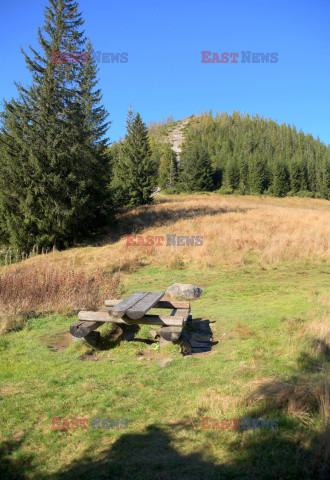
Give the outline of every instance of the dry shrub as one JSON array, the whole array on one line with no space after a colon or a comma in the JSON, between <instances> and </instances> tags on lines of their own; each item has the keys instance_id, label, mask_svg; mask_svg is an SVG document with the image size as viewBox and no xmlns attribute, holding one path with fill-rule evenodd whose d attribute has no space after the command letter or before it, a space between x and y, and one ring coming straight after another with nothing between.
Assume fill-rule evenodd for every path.
<instances>
[{"instance_id":1,"label":"dry shrub","mask_svg":"<svg viewBox=\"0 0 330 480\"><path fill-rule=\"evenodd\" d=\"M286 382L279 381L271 382L262 382L255 392L250 396L249 401L252 405L261 403L265 403L265 409L271 409L281 410L303 421L308 421L311 413L319 410L319 400L321 393L321 387L319 381L314 381L306 377L302 377Z\"/></svg>"},{"instance_id":2,"label":"dry shrub","mask_svg":"<svg viewBox=\"0 0 330 480\"><path fill-rule=\"evenodd\" d=\"M97 309L103 304L105 299L115 296L119 288L120 274L109 274L100 268L93 272L87 272L82 269L75 269L68 265L57 266L49 262L39 261L38 263L26 264L19 264L11 268L5 268L0 275L0 332L20 326L25 319L34 315L54 312L61 313L71 313L83 309Z\"/></svg>"}]
</instances>

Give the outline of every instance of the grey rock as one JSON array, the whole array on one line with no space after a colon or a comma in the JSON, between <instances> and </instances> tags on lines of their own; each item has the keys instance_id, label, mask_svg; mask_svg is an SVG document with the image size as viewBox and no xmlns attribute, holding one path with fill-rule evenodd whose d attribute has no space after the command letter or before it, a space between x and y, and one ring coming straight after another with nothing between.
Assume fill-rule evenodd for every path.
<instances>
[{"instance_id":1,"label":"grey rock","mask_svg":"<svg viewBox=\"0 0 330 480\"><path fill-rule=\"evenodd\" d=\"M193 299L199 298L202 293L205 290L197 286L190 284L186 284L176 283L172 285L166 290L167 294L171 296L182 297Z\"/></svg>"}]
</instances>

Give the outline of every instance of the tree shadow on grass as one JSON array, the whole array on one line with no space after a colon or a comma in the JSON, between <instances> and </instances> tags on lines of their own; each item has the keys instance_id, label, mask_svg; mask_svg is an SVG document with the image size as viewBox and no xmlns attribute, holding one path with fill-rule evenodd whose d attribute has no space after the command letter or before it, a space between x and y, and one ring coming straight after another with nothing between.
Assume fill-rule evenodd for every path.
<instances>
[{"instance_id":1,"label":"tree shadow on grass","mask_svg":"<svg viewBox=\"0 0 330 480\"><path fill-rule=\"evenodd\" d=\"M153 206L145 206L137 211L129 211L121 214L120 218L110 227L106 237L101 244L108 244L110 238L112 242L118 241L122 236L130 234L137 234L147 228L153 227L158 228L162 226L169 226L182 219L196 218L208 215L216 215L229 213L246 212L251 208L239 208L221 207L217 208L206 206L185 208L167 209L165 208L154 210ZM189 231L185 233L189 236ZM198 234L203 234L203 231Z\"/></svg>"},{"instance_id":2,"label":"tree shadow on grass","mask_svg":"<svg viewBox=\"0 0 330 480\"><path fill-rule=\"evenodd\" d=\"M328 477L313 468L308 467L313 464L313 446L309 449L303 448L280 432L253 432L245 439L240 438L230 446L234 459L230 462L219 464L215 463L212 452L216 449L221 448L221 441L218 434L205 440L205 445L195 452L187 454L179 453L173 446L173 439L168 428L187 431L194 428L188 424L182 423L164 427L149 425L144 433L125 433L113 444L112 448L105 450L102 455L102 459L95 461L92 449L85 453L84 458L74 463L67 469L62 472L50 476L47 480L109 480L210 480L232 479L251 480L255 479L266 480L280 479L285 480L324 480ZM313 441L319 441L316 437Z\"/></svg>"},{"instance_id":3,"label":"tree shadow on grass","mask_svg":"<svg viewBox=\"0 0 330 480\"><path fill-rule=\"evenodd\" d=\"M99 460L95 460L95 443L87 450L81 458L59 472L52 474L43 474L33 469L33 457L15 458L15 451L21 447L21 442L7 442L0 445L1 480L26 480L32 478L40 480L178 480L219 480L224 479L255 480L328 480L329 471L325 469L321 470L315 467L315 447L324 443L326 432L312 438L310 448L300 447L299 442L288 438L287 433L279 430L274 432L262 431L245 432L244 434L237 433L237 440L229 445L233 459L224 463L215 463L213 452L221 448L223 441L218 431L205 432L205 444L200 448L201 439L199 437L199 446L194 453L184 454L177 451L173 446L174 439L170 432L174 430L182 434L187 433L195 428L184 422L165 426L149 425L143 433L123 433L112 447L103 451ZM177 436L176 441L180 441Z\"/></svg>"},{"instance_id":4,"label":"tree shadow on grass","mask_svg":"<svg viewBox=\"0 0 330 480\"><path fill-rule=\"evenodd\" d=\"M262 430L263 422L259 422L258 430L251 429L240 431L245 447L251 452L259 452L259 458L258 467L268 468L269 472L273 472L273 478L317 480L326 480L330 478L330 402L329 359L329 347L326 342L313 339L311 351L301 353L297 362L297 368L294 374L279 380L264 382L245 400L252 405L244 417L257 420L278 419L278 429L267 431ZM311 428L317 420L322 424L318 431ZM239 439L231 444L234 451L239 443ZM268 458L268 467L264 460Z\"/></svg>"},{"instance_id":5,"label":"tree shadow on grass","mask_svg":"<svg viewBox=\"0 0 330 480\"><path fill-rule=\"evenodd\" d=\"M20 450L23 444L23 439L19 440L20 441L15 440L5 441L0 444L0 476L1 480L23 480L31 478L27 475L33 471L32 463L33 459L33 455L25 453L15 457L15 453Z\"/></svg>"},{"instance_id":6,"label":"tree shadow on grass","mask_svg":"<svg viewBox=\"0 0 330 480\"><path fill-rule=\"evenodd\" d=\"M199 415L193 422L183 421L166 425L149 425L140 433L127 433L123 430L115 433L123 433L114 443L95 458L97 448L111 438L103 439L101 430L100 436L95 438L79 459L66 466L58 473L43 475L33 469L34 460L31 456L23 456L22 441L3 442L0 446L0 468L1 480L24 480L32 478L43 480L225 480L328 480L330 476L329 462L330 445L329 410L329 394L330 390L327 377L321 377L327 370L321 371L319 377L315 378L314 361L311 368L306 368L306 355L301 355L295 374L288 378L266 382L258 386L247 401L245 417L260 418L279 418L278 429L257 429L239 430L230 433L234 436L228 440L228 433L220 430L202 430L201 417L206 413L199 409ZM315 417L323 408L325 424L321 432L311 428L313 422L305 421ZM315 352L316 359L326 367L327 358L325 354L328 349L322 348ZM215 463L223 444L227 460L222 463ZM193 453L182 453L187 444L192 451L192 440L196 438L196 446ZM182 445L182 451L178 451L174 445Z\"/></svg>"},{"instance_id":7,"label":"tree shadow on grass","mask_svg":"<svg viewBox=\"0 0 330 480\"><path fill-rule=\"evenodd\" d=\"M244 402L246 413L244 417L255 419L278 419L278 429L251 428L234 430L228 440L228 433L218 429L202 430L202 418L205 413L201 408L198 412L199 416L193 421L183 421L167 425L149 425L143 433L123 433L111 447L103 452L102 459L95 461L92 448L85 452L84 457L63 472L51 476L49 480L99 479L126 480L235 480L328 480L330 476L330 429L329 416L330 387L327 376L328 349L314 342L314 348L310 354L312 359L303 352L298 359L296 372L291 377L262 383L254 391ZM184 437L196 438L197 447L194 453L183 454L173 446L181 443ZM227 461L217 464L215 452L219 452L224 444ZM324 424L319 431L311 427L322 412ZM320 370L315 374L316 364ZM191 439L188 446L192 446Z\"/></svg>"}]
</instances>

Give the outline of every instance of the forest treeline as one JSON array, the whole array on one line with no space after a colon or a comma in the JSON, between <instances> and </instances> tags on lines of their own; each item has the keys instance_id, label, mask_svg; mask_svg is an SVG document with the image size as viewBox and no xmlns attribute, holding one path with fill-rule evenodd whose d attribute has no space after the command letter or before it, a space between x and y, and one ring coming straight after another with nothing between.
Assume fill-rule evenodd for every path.
<instances>
[{"instance_id":1,"label":"forest treeline","mask_svg":"<svg viewBox=\"0 0 330 480\"><path fill-rule=\"evenodd\" d=\"M23 51L27 68L32 74L32 84L26 87L17 82L18 97L4 102L1 118L0 145L0 246L14 248L16 256L45 248L63 248L112 224L119 209L148 204L153 201L153 188L157 186L168 192L218 191L222 193L265 194L281 196L295 194L330 198L330 150L322 142L289 126L256 116L223 113L213 116L211 112L192 117L184 129L185 139L179 160L171 147L168 134L177 125L172 116L159 122L151 122L148 129L139 113L128 112L126 134L124 138L110 146L108 113L102 104L102 92L97 86L97 65L92 55L92 44L84 35L82 16L75 0L49 0L44 13L44 26L38 31L39 52L30 47L30 55ZM53 62L53 52L87 52L84 56L78 55L74 62Z\"/></svg>"},{"instance_id":2,"label":"forest treeline","mask_svg":"<svg viewBox=\"0 0 330 480\"><path fill-rule=\"evenodd\" d=\"M296 127L284 124L280 125L271 119L234 112L229 116L226 112L218 113L206 112L201 115L192 117L185 129L185 140L182 146L180 163L170 158L167 144L160 146L158 141L153 143L153 155L158 166L158 176L157 183L171 191L207 191L218 190L222 193L255 194L265 194L277 196L297 195L330 199L330 148L311 135L296 131ZM154 136L155 128L149 133ZM157 127L164 130L164 124Z\"/></svg>"}]
</instances>

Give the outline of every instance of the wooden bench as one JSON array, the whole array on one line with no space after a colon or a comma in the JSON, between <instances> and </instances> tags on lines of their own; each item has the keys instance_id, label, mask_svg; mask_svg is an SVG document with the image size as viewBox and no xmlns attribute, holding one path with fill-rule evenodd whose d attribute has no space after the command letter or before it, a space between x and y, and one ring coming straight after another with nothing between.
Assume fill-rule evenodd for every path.
<instances>
[{"instance_id":1,"label":"wooden bench","mask_svg":"<svg viewBox=\"0 0 330 480\"><path fill-rule=\"evenodd\" d=\"M122 325L136 325L140 324L157 325L161 325L160 334L163 341L172 342L178 340L190 313L190 302L179 302L168 300L162 300L165 292L146 292L138 291L123 300L106 300L105 303L106 308L96 312L88 311L81 311L78 315L78 322L70 326L70 333L75 337L81 338L86 336L104 323L108 322ZM172 309L171 315L152 315L146 313L153 308L160 309Z\"/></svg>"}]
</instances>

